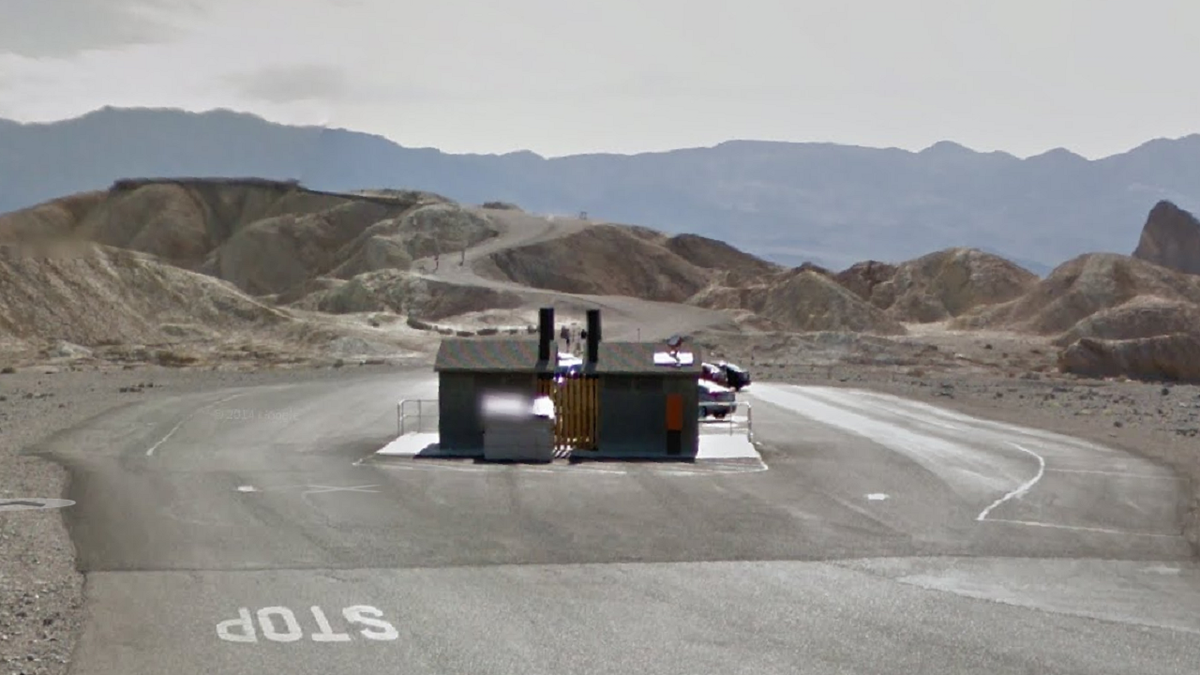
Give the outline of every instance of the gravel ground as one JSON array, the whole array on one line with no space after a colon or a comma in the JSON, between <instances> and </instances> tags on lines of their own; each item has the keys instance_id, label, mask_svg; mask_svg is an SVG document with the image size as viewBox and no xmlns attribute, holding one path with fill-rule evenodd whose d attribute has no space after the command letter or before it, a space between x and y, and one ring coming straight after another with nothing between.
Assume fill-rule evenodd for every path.
<instances>
[{"instance_id":1,"label":"gravel ground","mask_svg":"<svg viewBox=\"0 0 1200 675\"><path fill-rule=\"evenodd\" d=\"M70 367L26 368L0 375L0 500L19 498L58 498L64 496L68 475L59 465L23 453L55 434L115 408L144 400L160 392L178 394L224 387L350 377L389 366L372 365L319 369L296 368L256 372L145 367ZM74 551L59 510L0 511L0 675L12 673L44 675L66 673L83 612L83 577L75 570Z\"/></svg>"}]
</instances>

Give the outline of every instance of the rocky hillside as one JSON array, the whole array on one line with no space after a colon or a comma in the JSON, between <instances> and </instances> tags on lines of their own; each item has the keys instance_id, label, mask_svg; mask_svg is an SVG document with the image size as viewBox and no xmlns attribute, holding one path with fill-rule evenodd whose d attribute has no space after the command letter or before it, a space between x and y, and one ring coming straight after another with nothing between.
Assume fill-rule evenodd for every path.
<instances>
[{"instance_id":1,"label":"rocky hillside","mask_svg":"<svg viewBox=\"0 0 1200 675\"><path fill-rule=\"evenodd\" d=\"M1073 343L1060 353L1059 366L1063 371L1091 377L1131 377L1137 379L1188 382L1200 382L1200 335L1193 332L1171 334L1127 340L1102 340L1085 338Z\"/></svg>"},{"instance_id":2,"label":"rocky hillside","mask_svg":"<svg viewBox=\"0 0 1200 675\"><path fill-rule=\"evenodd\" d=\"M669 235L643 227L537 216L508 205L475 208L423 192L392 190L339 194L308 190L293 182L252 179L121 180L108 191L79 194L0 217L0 239L9 252L0 271L0 339L7 350L67 342L89 347L111 344L174 344L243 335L310 346L333 343L365 354L420 345L415 333L434 339L440 334L526 330L536 307L545 303L578 308L597 302L625 316L635 327L687 332L683 326L727 326L738 334L826 332L905 336L918 324L1034 335L1063 349L1063 367L1083 374L1119 371L1141 377L1172 377L1191 372L1172 359L1184 358L1200 328L1200 277L1134 257L1097 253L1076 257L1042 279L1012 262L978 250L953 247L896 264L866 260L837 273L810 263L788 270L701 235ZM1175 251L1195 220L1163 203L1150 216L1140 251Z\"/></svg>"},{"instance_id":3,"label":"rocky hillside","mask_svg":"<svg viewBox=\"0 0 1200 675\"><path fill-rule=\"evenodd\" d=\"M730 271L749 276L771 272L780 268L744 253L721 242L693 235L668 236L647 228L606 225L596 225L569 236L494 253L479 269L488 276L530 287L576 294L603 295L620 295L665 302L684 302L711 283L715 273Z\"/></svg>"},{"instance_id":4,"label":"rocky hillside","mask_svg":"<svg viewBox=\"0 0 1200 675\"><path fill-rule=\"evenodd\" d=\"M559 301L541 290L681 303L709 284L716 275L733 272L755 275L779 269L720 242L693 235L668 236L645 228L533 216L509 205L474 208L421 192L391 189L340 195L309 190L293 182L256 179L179 179L120 180L108 190L75 195L0 217L0 241L17 250L71 248L84 263L56 267L40 255L15 256L5 275L26 277L4 287L16 310L6 312L3 337L12 345L43 345L64 339L87 347L108 343L153 344L187 337L202 340L258 326L237 324L242 307L256 307L304 325L316 322L315 333L336 341L340 328L319 317L340 316L382 330L392 324L443 334L462 331L464 322L481 324L475 329L525 330L534 304ZM83 313L87 307L110 307L127 284L130 302L94 317ZM159 324L207 326L206 330L163 329ZM217 304L231 308L227 321L213 311ZM198 298L191 316L183 298ZM292 326L288 340L305 332ZM713 311L717 323L730 319ZM392 341L411 336L385 335Z\"/></svg>"},{"instance_id":5,"label":"rocky hillside","mask_svg":"<svg viewBox=\"0 0 1200 675\"><path fill-rule=\"evenodd\" d=\"M1189 304L1200 303L1200 279L1189 277L1160 266L1130 257L1114 254L1091 254L1078 257L1056 268L1047 278L1036 283L1027 293L1012 301L987 308L956 320L955 325L960 328L995 328L1051 336L1069 331L1098 313L1117 309L1136 299L1150 297Z\"/></svg>"},{"instance_id":6,"label":"rocky hillside","mask_svg":"<svg viewBox=\"0 0 1200 675\"><path fill-rule=\"evenodd\" d=\"M710 308L750 311L766 322L773 322L778 329L797 331L855 331L894 335L906 332L902 324L940 322L982 307L1013 300L1037 284L1037 276L1010 262L978 250L957 248L938 252L896 265L875 261L860 262L836 274L817 265L805 265L789 270L732 269L717 277L711 285L692 297L688 302Z\"/></svg>"},{"instance_id":7,"label":"rocky hillside","mask_svg":"<svg viewBox=\"0 0 1200 675\"><path fill-rule=\"evenodd\" d=\"M120 180L109 190L71 196L0 217L0 240L6 252L0 271L0 341L6 351L23 353L65 341L87 350L116 345L212 345L237 338L278 343L284 351L364 339L359 333L376 331L374 352L406 353L419 343L401 320L399 333L380 321L340 323L324 315L376 312L411 317L417 321L520 305L513 294L428 281L412 270L414 260L475 245L498 234L486 215L431 194L408 191L378 191L363 195L319 193L288 182L253 179Z\"/></svg>"},{"instance_id":8,"label":"rocky hillside","mask_svg":"<svg viewBox=\"0 0 1200 675\"><path fill-rule=\"evenodd\" d=\"M421 277L415 277L397 269L385 269L359 274L348 281L336 281L330 287L308 294L298 304L312 310L337 314L372 312L389 312L399 315L415 317L427 321L437 321L487 309L516 309L524 305L524 299L515 292L482 287L449 283Z\"/></svg>"},{"instance_id":9,"label":"rocky hillside","mask_svg":"<svg viewBox=\"0 0 1200 675\"><path fill-rule=\"evenodd\" d=\"M0 246L0 341L10 344L32 339L43 339L92 346L121 343L142 344L169 343L184 338L264 328L290 321L290 314L248 298L228 283L160 262L147 254L87 243L31 247L8 245Z\"/></svg>"},{"instance_id":10,"label":"rocky hillside","mask_svg":"<svg viewBox=\"0 0 1200 675\"><path fill-rule=\"evenodd\" d=\"M1200 380L1195 364L1200 363L1200 352L1195 349L1200 337L1200 277L1185 274L1140 259L1113 254L1092 254L1078 257L1062 265L1020 298L965 315L953 322L954 327L966 329L988 328L1030 333L1051 337L1062 349L1059 365L1063 370L1089 376L1124 375L1143 379Z\"/></svg>"},{"instance_id":11,"label":"rocky hillside","mask_svg":"<svg viewBox=\"0 0 1200 675\"><path fill-rule=\"evenodd\" d=\"M1083 318L1055 338L1054 342L1060 346L1067 346L1082 338L1094 338L1108 340L1124 340L1144 338L1176 333L1200 332L1200 304L1184 300L1172 300L1153 295L1139 295L1114 307L1103 308Z\"/></svg>"},{"instance_id":12,"label":"rocky hillside","mask_svg":"<svg viewBox=\"0 0 1200 675\"><path fill-rule=\"evenodd\" d=\"M1161 201L1151 211L1146 221L1137 247L1133 253L1134 257L1182 272L1200 275L1200 222L1190 213L1179 208L1169 201Z\"/></svg>"},{"instance_id":13,"label":"rocky hillside","mask_svg":"<svg viewBox=\"0 0 1200 675\"><path fill-rule=\"evenodd\" d=\"M286 293L320 276L346 279L376 269L408 269L414 259L445 251L457 251L496 234L485 218L435 195L417 192L376 193L370 196L329 194L303 189L294 183L249 179L227 180L120 180L108 192L79 195L0 217L0 241L27 241L32 237L69 237L145 253L176 266L230 281L247 293L258 295Z\"/></svg>"},{"instance_id":14,"label":"rocky hillside","mask_svg":"<svg viewBox=\"0 0 1200 675\"><path fill-rule=\"evenodd\" d=\"M835 280L898 321L924 323L947 320L983 306L1006 302L1017 298L1032 288L1039 280L1035 274L1003 258L972 249L954 248L933 253L896 265L870 261L856 264L834 276Z\"/></svg>"},{"instance_id":15,"label":"rocky hillside","mask_svg":"<svg viewBox=\"0 0 1200 675\"><path fill-rule=\"evenodd\" d=\"M725 282L712 285L688 300L692 304L712 309L749 311L762 320L760 327L786 331L812 332L817 331L843 331L893 335L906 333L903 325L832 279L829 275L810 269L796 269L749 278L736 274L728 275Z\"/></svg>"}]
</instances>

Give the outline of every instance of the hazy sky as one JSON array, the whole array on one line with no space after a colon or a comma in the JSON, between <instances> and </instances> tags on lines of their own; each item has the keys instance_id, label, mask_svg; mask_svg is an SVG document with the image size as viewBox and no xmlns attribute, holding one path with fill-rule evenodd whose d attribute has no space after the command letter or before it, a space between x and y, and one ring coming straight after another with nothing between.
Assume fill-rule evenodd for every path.
<instances>
[{"instance_id":1,"label":"hazy sky","mask_svg":"<svg viewBox=\"0 0 1200 675\"><path fill-rule=\"evenodd\" d=\"M725 4L694 0L504 0L0 0L0 116L30 122L72 117L103 105L238 109L288 123L317 123L379 133L407 146L434 146L452 152L498 152L527 148L548 156L596 151L631 152L709 145L734 138L832 142L919 149L946 138L979 150L1001 149L1023 157L1061 146L1091 158L1121 152L1152 138L1180 136L1200 131L1200 80L1196 75L1200 0L742 0Z\"/></svg>"}]
</instances>

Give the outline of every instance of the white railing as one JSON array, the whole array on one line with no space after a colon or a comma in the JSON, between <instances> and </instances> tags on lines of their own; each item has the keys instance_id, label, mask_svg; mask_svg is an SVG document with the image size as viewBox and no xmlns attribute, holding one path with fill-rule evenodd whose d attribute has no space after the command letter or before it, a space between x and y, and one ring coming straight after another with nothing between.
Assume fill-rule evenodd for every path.
<instances>
[{"instance_id":1,"label":"white railing","mask_svg":"<svg viewBox=\"0 0 1200 675\"><path fill-rule=\"evenodd\" d=\"M701 424L707 426L726 425L728 429L728 433L732 436L739 425L739 421L735 414L728 414L725 418L701 417ZM746 432L748 440L753 441L752 414L752 407L750 403L746 401L737 401L737 411L745 409ZM707 405L702 404L698 407L702 411ZM714 406L711 402L708 406Z\"/></svg>"},{"instance_id":2,"label":"white railing","mask_svg":"<svg viewBox=\"0 0 1200 675\"><path fill-rule=\"evenodd\" d=\"M425 419L436 419L438 414L438 401L434 399L404 399L397 404L397 427L398 435L402 436L411 431L415 433L421 433L424 429L423 423ZM431 406L432 410L426 411L427 406ZM415 424L415 429L410 428Z\"/></svg>"}]
</instances>

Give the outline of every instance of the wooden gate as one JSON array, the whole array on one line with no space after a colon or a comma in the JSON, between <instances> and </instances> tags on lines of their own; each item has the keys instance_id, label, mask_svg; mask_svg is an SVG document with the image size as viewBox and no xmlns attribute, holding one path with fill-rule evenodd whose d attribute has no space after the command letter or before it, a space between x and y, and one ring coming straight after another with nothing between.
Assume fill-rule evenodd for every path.
<instances>
[{"instance_id":1,"label":"wooden gate","mask_svg":"<svg viewBox=\"0 0 1200 675\"><path fill-rule=\"evenodd\" d=\"M595 450L597 446L598 406L598 377L574 376L561 379L538 379L538 393L550 397L555 406L556 425L555 430L555 450Z\"/></svg>"}]
</instances>

